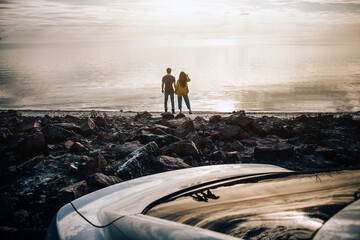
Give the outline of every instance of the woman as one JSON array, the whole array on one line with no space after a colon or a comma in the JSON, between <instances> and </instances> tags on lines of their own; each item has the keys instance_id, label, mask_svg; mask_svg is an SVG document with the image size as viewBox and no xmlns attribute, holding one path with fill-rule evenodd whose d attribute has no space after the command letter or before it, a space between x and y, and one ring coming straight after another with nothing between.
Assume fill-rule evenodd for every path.
<instances>
[{"instance_id":1,"label":"woman","mask_svg":"<svg viewBox=\"0 0 360 240\"><path fill-rule=\"evenodd\" d=\"M186 73L182 71L179 75L179 79L177 81L175 88L175 92L178 97L178 106L181 113L182 111L182 98L184 98L185 103L187 107L189 110L189 114L192 114L189 97L188 96L189 91L188 87L187 82L190 82L190 79Z\"/></svg>"}]
</instances>

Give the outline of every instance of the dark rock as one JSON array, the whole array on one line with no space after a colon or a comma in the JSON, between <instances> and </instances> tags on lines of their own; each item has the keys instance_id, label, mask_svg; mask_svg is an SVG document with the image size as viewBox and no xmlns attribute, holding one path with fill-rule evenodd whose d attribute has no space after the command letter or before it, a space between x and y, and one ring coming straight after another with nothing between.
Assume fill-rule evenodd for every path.
<instances>
[{"instance_id":1,"label":"dark rock","mask_svg":"<svg viewBox=\"0 0 360 240\"><path fill-rule=\"evenodd\" d=\"M29 119L25 119L16 130L18 132L29 132L35 129L39 129L40 128L40 124L38 119L35 119L31 118Z\"/></svg>"},{"instance_id":2,"label":"dark rock","mask_svg":"<svg viewBox=\"0 0 360 240\"><path fill-rule=\"evenodd\" d=\"M171 128L176 128L189 119L186 118L182 118L178 119L173 119L166 121L166 125Z\"/></svg>"},{"instance_id":3,"label":"dark rock","mask_svg":"<svg viewBox=\"0 0 360 240\"><path fill-rule=\"evenodd\" d=\"M244 148L244 146L240 141L236 140L231 144L231 148L236 151L243 150Z\"/></svg>"},{"instance_id":4,"label":"dark rock","mask_svg":"<svg viewBox=\"0 0 360 240\"><path fill-rule=\"evenodd\" d=\"M186 168L190 167L188 164L183 161L184 160L180 158L176 158L168 156L161 155L156 158L154 162L154 167L157 172L171 171L174 170Z\"/></svg>"},{"instance_id":5,"label":"dark rock","mask_svg":"<svg viewBox=\"0 0 360 240\"><path fill-rule=\"evenodd\" d=\"M357 163L355 159L352 157L345 155L341 154L337 154L335 157L335 161L338 163L342 164L343 165L349 166L350 165L355 164Z\"/></svg>"},{"instance_id":6,"label":"dark rock","mask_svg":"<svg viewBox=\"0 0 360 240\"><path fill-rule=\"evenodd\" d=\"M283 138L291 138L293 136L292 133L292 129L285 126L278 126L275 131L275 134L280 137Z\"/></svg>"},{"instance_id":7,"label":"dark rock","mask_svg":"<svg viewBox=\"0 0 360 240\"><path fill-rule=\"evenodd\" d=\"M161 138L160 136L153 134L140 134L136 136L133 140L139 140L142 144L146 144L150 142L156 141L160 138Z\"/></svg>"},{"instance_id":8,"label":"dark rock","mask_svg":"<svg viewBox=\"0 0 360 240\"><path fill-rule=\"evenodd\" d=\"M198 149L201 149L202 145L203 139L197 132L192 132L188 134L185 139L188 140L189 140L193 141Z\"/></svg>"},{"instance_id":9,"label":"dark rock","mask_svg":"<svg viewBox=\"0 0 360 240\"><path fill-rule=\"evenodd\" d=\"M319 148L315 149L315 154L323 156L329 158L333 158L335 154L335 153L334 149L325 147L317 147Z\"/></svg>"},{"instance_id":10,"label":"dark rock","mask_svg":"<svg viewBox=\"0 0 360 240\"><path fill-rule=\"evenodd\" d=\"M286 143L276 137L270 136L266 138L258 141L256 146L254 150L254 156L256 160L287 160L291 159L294 155L294 146Z\"/></svg>"},{"instance_id":11,"label":"dark rock","mask_svg":"<svg viewBox=\"0 0 360 240\"><path fill-rule=\"evenodd\" d=\"M124 144L120 144L113 147L112 149L115 153L118 158L122 158L125 157L139 148L143 146L139 141L133 141L131 142L125 142Z\"/></svg>"},{"instance_id":12,"label":"dark rock","mask_svg":"<svg viewBox=\"0 0 360 240\"><path fill-rule=\"evenodd\" d=\"M103 129L106 129L108 125L104 117L98 116L95 118L95 122L96 126L97 126Z\"/></svg>"},{"instance_id":13,"label":"dark rock","mask_svg":"<svg viewBox=\"0 0 360 240\"><path fill-rule=\"evenodd\" d=\"M84 145L79 142L75 142L71 145L70 150L70 152L75 153L83 153L87 151L88 150Z\"/></svg>"},{"instance_id":14,"label":"dark rock","mask_svg":"<svg viewBox=\"0 0 360 240\"><path fill-rule=\"evenodd\" d=\"M232 115L226 120L226 124L230 125L234 125L239 126L244 128L245 127L249 124L253 122L254 120L251 118L245 115L245 113L237 113Z\"/></svg>"},{"instance_id":15,"label":"dark rock","mask_svg":"<svg viewBox=\"0 0 360 240\"><path fill-rule=\"evenodd\" d=\"M166 132L167 134L171 134L173 130L170 128L166 126L158 124L155 124L153 129L154 129L152 133L155 133L156 134L155 130L156 131L161 130L162 132Z\"/></svg>"},{"instance_id":16,"label":"dark rock","mask_svg":"<svg viewBox=\"0 0 360 240\"><path fill-rule=\"evenodd\" d=\"M220 115L214 115L210 117L209 121L212 123L216 123L221 122L222 118Z\"/></svg>"},{"instance_id":17,"label":"dark rock","mask_svg":"<svg viewBox=\"0 0 360 240\"><path fill-rule=\"evenodd\" d=\"M241 155L240 153L236 151L231 151L233 152L228 152L227 155L227 163L240 163L241 161Z\"/></svg>"},{"instance_id":18,"label":"dark rock","mask_svg":"<svg viewBox=\"0 0 360 240\"><path fill-rule=\"evenodd\" d=\"M177 119L181 118L185 118L185 114L181 112L178 114L177 114L175 118Z\"/></svg>"},{"instance_id":19,"label":"dark rock","mask_svg":"<svg viewBox=\"0 0 360 240\"><path fill-rule=\"evenodd\" d=\"M208 150L213 150L215 149L215 145L211 138L212 137L207 137L205 138L204 138L201 145L205 148L210 149Z\"/></svg>"},{"instance_id":20,"label":"dark rock","mask_svg":"<svg viewBox=\"0 0 360 240\"><path fill-rule=\"evenodd\" d=\"M29 220L29 213L25 210L21 209L21 210L16 211L13 216L13 220L18 226L22 226L26 224L25 223Z\"/></svg>"},{"instance_id":21,"label":"dark rock","mask_svg":"<svg viewBox=\"0 0 360 240\"><path fill-rule=\"evenodd\" d=\"M79 134L80 132L81 134L81 128L80 126L76 124L71 122L72 123L68 123L64 122L62 123L48 124L51 125L60 127L69 131L72 131Z\"/></svg>"},{"instance_id":22,"label":"dark rock","mask_svg":"<svg viewBox=\"0 0 360 240\"><path fill-rule=\"evenodd\" d=\"M221 151L216 151L211 154L210 158L215 161L218 162L225 163L227 160L227 156L226 152L219 150Z\"/></svg>"},{"instance_id":23,"label":"dark rock","mask_svg":"<svg viewBox=\"0 0 360 240\"><path fill-rule=\"evenodd\" d=\"M241 131L243 131L239 126L229 125L225 125L219 129L221 133L223 138L227 140L233 139L237 139L238 138Z\"/></svg>"},{"instance_id":24,"label":"dark rock","mask_svg":"<svg viewBox=\"0 0 360 240\"><path fill-rule=\"evenodd\" d=\"M74 141L70 140L69 140L65 142L64 145L65 149L70 150L73 145L74 145Z\"/></svg>"},{"instance_id":25,"label":"dark rock","mask_svg":"<svg viewBox=\"0 0 360 240\"><path fill-rule=\"evenodd\" d=\"M9 135L10 137L11 133L9 129L7 128L0 128L0 143L4 143L8 137Z\"/></svg>"},{"instance_id":26,"label":"dark rock","mask_svg":"<svg viewBox=\"0 0 360 240\"><path fill-rule=\"evenodd\" d=\"M209 134L212 140L215 141L219 139L222 135L222 133L218 131L214 130L211 130Z\"/></svg>"},{"instance_id":27,"label":"dark rock","mask_svg":"<svg viewBox=\"0 0 360 240\"><path fill-rule=\"evenodd\" d=\"M18 147L20 143L21 142L22 142L27 135L26 133L18 133L8 136L7 141L7 146L9 150L16 150Z\"/></svg>"},{"instance_id":28,"label":"dark rock","mask_svg":"<svg viewBox=\"0 0 360 240\"><path fill-rule=\"evenodd\" d=\"M61 142L74 135L75 133L72 131L67 130L59 126L53 125L46 125L42 130L42 131L44 134L45 138L48 143L57 143Z\"/></svg>"},{"instance_id":29,"label":"dark rock","mask_svg":"<svg viewBox=\"0 0 360 240\"><path fill-rule=\"evenodd\" d=\"M142 176L148 175L154 173L152 166L155 157L160 156L160 150L155 142L150 142L132 153L126 157L127 161L119 167L117 167L117 173L120 178L124 180L127 180Z\"/></svg>"},{"instance_id":30,"label":"dark rock","mask_svg":"<svg viewBox=\"0 0 360 240\"><path fill-rule=\"evenodd\" d=\"M38 155L40 156L37 156L28 160L27 160L24 162L20 164L16 167L16 169L22 171L26 169L31 169L33 168L42 161L44 160L44 156L42 155Z\"/></svg>"},{"instance_id":31,"label":"dark rock","mask_svg":"<svg viewBox=\"0 0 360 240\"><path fill-rule=\"evenodd\" d=\"M188 120L184 122L175 129L174 135L180 138L184 138L190 133L195 131L195 129L194 124L192 120Z\"/></svg>"},{"instance_id":32,"label":"dark rock","mask_svg":"<svg viewBox=\"0 0 360 240\"><path fill-rule=\"evenodd\" d=\"M302 122L306 122L308 120L308 116L307 116L303 114L302 115L296 118L295 120Z\"/></svg>"},{"instance_id":33,"label":"dark rock","mask_svg":"<svg viewBox=\"0 0 360 240\"><path fill-rule=\"evenodd\" d=\"M76 123L80 122L80 119L74 116L68 115L66 115L63 120L62 122L67 123Z\"/></svg>"},{"instance_id":34,"label":"dark rock","mask_svg":"<svg viewBox=\"0 0 360 240\"><path fill-rule=\"evenodd\" d=\"M351 125L353 123L353 119L352 115L348 114L345 114L341 115L339 118L338 116L337 122L338 120L339 124L346 125Z\"/></svg>"},{"instance_id":35,"label":"dark rock","mask_svg":"<svg viewBox=\"0 0 360 240\"><path fill-rule=\"evenodd\" d=\"M167 120L174 119L174 115L169 112L165 112L161 114L162 118Z\"/></svg>"},{"instance_id":36,"label":"dark rock","mask_svg":"<svg viewBox=\"0 0 360 240\"><path fill-rule=\"evenodd\" d=\"M113 136L111 132L99 132L95 140L93 141L96 143L101 143L105 142L109 143L114 141L114 140Z\"/></svg>"},{"instance_id":37,"label":"dark rock","mask_svg":"<svg viewBox=\"0 0 360 240\"><path fill-rule=\"evenodd\" d=\"M191 156L196 159L199 158L199 151L194 143L190 140L185 140L177 142L174 143L172 148L172 152L179 156Z\"/></svg>"},{"instance_id":38,"label":"dark rock","mask_svg":"<svg viewBox=\"0 0 360 240\"><path fill-rule=\"evenodd\" d=\"M12 198L9 193L5 192L1 192L0 195L0 222L1 224L4 223L13 216L15 209L15 204Z\"/></svg>"},{"instance_id":39,"label":"dark rock","mask_svg":"<svg viewBox=\"0 0 360 240\"><path fill-rule=\"evenodd\" d=\"M116 176L107 176L101 173L95 173L95 174L89 177L86 181L89 188L94 188L91 190L95 190L110 186L114 184L116 184L122 182L122 181L123 180Z\"/></svg>"},{"instance_id":40,"label":"dark rock","mask_svg":"<svg viewBox=\"0 0 360 240\"><path fill-rule=\"evenodd\" d=\"M22 155L27 156L33 156L44 152L46 148L46 144L44 135L42 132L38 132L33 134L27 135L24 139L24 140L19 143L19 151Z\"/></svg>"},{"instance_id":41,"label":"dark rock","mask_svg":"<svg viewBox=\"0 0 360 240\"><path fill-rule=\"evenodd\" d=\"M128 142L132 140L136 135L135 133L122 132L118 132L116 133L115 133L113 137L114 137L114 141L123 142Z\"/></svg>"},{"instance_id":42,"label":"dark rock","mask_svg":"<svg viewBox=\"0 0 360 240\"><path fill-rule=\"evenodd\" d=\"M301 123L299 124L293 128L293 132L295 135L299 135L305 133L308 129L307 125L305 123Z\"/></svg>"},{"instance_id":43,"label":"dark rock","mask_svg":"<svg viewBox=\"0 0 360 240\"><path fill-rule=\"evenodd\" d=\"M159 137L159 138L155 140L157 141L155 141L157 145L161 148L166 145L173 144L171 143L177 142L182 140L182 139L169 134L167 134L167 135Z\"/></svg>"},{"instance_id":44,"label":"dark rock","mask_svg":"<svg viewBox=\"0 0 360 240\"><path fill-rule=\"evenodd\" d=\"M79 171L82 172L83 176L86 178L100 171L107 165L107 161L106 160L102 155L98 155L98 156L91 158L86 157L79 167Z\"/></svg>"},{"instance_id":45,"label":"dark rock","mask_svg":"<svg viewBox=\"0 0 360 240\"><path fill-rule=\"evenodd\" d=\"M135 117L134 118L135 122L136 121L140 119L151 119L152 116L149 112L145 111L141 113L137 113Z\"/></svg>"},{"instance_id":46,"label":"dark rock","mask_svg":"<svg viewBox=\"0 0 360 240\"><path fill-rule=\"evenodd\" d=\"M82 181L81 181L66 187L59 190L58 197L60 205L62 206L78 198L87 194L88 193L88 189L87 184L85 180L84 180Z\"/></svg>"},{"instance_id":47,"label":"dark rock","mask_svg":"<svg viewBox=\"0 0 360 240\"><path fill-rule=\"evenodd\" d=\"M96 126L96 125L92 119L88 117L85 122L82 123L80 127L81 127L82 133L85 136L89 136L94 133Z\"/></svg>"},{"instance_id":48,"label":"dark rock","mask_svg":"<svg viewBox=\"0 0 360 240\"><path fill-rule=\"evenodd\" d=\"M23 228L19 229L11 227L1 226L0 229L0 239L5 239L20 240L26 240L41 239L45 239L46 234L47 232L47 228Z\"/></svg>"}]
</instances>

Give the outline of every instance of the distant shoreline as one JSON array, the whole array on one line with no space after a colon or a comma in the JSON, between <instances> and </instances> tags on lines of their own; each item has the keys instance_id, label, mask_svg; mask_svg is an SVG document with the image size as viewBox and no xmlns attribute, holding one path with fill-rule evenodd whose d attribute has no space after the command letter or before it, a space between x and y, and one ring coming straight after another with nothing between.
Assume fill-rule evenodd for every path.
<instances>
[{"instance_id":1,"label":"distant shoreline","mask_svg":"<svg viewBox=\"0 0 360 240\"><path fill-rule=\"evenodd\" d=\"M0 112L15 111L20 113L24 116L39 116L39 117L47 115L52 116L59 116L59 117L67 115L79 116L90 115L93 113L106 115L110 117L113 116L134 116L140 112L144 112L146 111L136 111L130 110L126 111L120 110L42 110L20 109L22 110L14 109L0 109ZM247 115L260 117L263 116L273 116L286 118L299 116L304 115L310 116L323 115L331 115L338 116L346 114L350 114L356 119L360 119L360 111L352 112L298 112L276 111L245 111ZM182 112L190 118L194 118L197 116L201 116L206 118L215 115L219 115L224 116L232 114L237 111L229 112L205 111L193 111L193 115L189 115L187 110ZM161 117L162 111L147 111L155 117ZM176 114L180 113L176 110Z\"/></svg>"}]
</instances>

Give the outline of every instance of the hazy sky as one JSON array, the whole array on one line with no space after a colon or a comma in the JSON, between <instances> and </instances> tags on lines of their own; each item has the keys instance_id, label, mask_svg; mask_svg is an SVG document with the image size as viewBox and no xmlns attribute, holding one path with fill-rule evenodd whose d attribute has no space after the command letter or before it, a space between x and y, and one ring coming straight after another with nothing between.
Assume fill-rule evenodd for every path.
<instances>
[{"instance_id":1,"label":"hazy sky","mask_svg":"<svg viewBox=\"0 0 360 240\"><path fill-rule=\"evenodd\" d=\"M167 37L177 39L211 39L233 40L245 38L273 38L323 38L331 40L336 36L360 40L360 0L290 0L286 1L274 0L134 0L21 0L0 0L0 36L3 42L34 42L87 40L91 41L106 40L137 39L142 40Z\"/></svg>"}]
</instances>

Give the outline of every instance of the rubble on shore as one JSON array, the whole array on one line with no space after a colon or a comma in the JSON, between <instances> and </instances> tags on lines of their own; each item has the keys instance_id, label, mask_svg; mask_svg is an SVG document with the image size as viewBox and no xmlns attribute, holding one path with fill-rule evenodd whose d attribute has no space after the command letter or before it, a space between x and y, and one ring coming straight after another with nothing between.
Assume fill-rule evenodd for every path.
<instances>
[{"instance_id":1,"label":"rubble on shore","mask_svg":"<svg viewBox=\"0 0 360 240\"><path fill-rule=\"evenodd\" d=\"M282 118L271 116L251 116L242 111L226 115L213 115L206 119L200 115L190 118L182 114L176 115L169 114L155 115L147 112L137 113L131 116L117 115L111 116L101 113L93 112L87 116L75 116L71 115L59 116L22 116L18 111L0 111L0 213L0 236L3 240L9 237L25 239L32 237L43 238L53 216L65 204L88 193L117 183L146 175L184 168L219 164L268 163L294 170L306 170L323 168L360 167L360 120L351 114L334 115L330 114L322 114L302 115Z\"/></svg>"}]
</instances>

